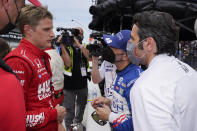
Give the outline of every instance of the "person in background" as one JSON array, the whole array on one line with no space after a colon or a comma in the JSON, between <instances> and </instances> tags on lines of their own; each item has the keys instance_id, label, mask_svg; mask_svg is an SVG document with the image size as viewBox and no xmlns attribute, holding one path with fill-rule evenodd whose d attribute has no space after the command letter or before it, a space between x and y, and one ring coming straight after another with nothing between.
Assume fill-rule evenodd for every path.
<instances>
[{"instance_id":1,"label":"person in background","mask_svg":"<svg viewBox=\"0 0 197 131\"><path fill-rule=\"evenodd\" d=\"M2 59L10 52L10 48L7 42L1 38L0 39L0 74L1 88L0 97L1 107L0 105L1 110L0 115L1 116L0 121L1 122L0 126L0 130L6 130L10 131L12 130L21 131L25 131L25 110L24 97L22 87L17 76L16 75L12 70Z\"/></svg>"},{"instance_id":2,"label":"person in background","mask_svg":"<svg viewBox=\"0 0 197 131\"><path fill-rule=\"evenodd\" d=\"M13 69L18 76L23 87L24 93L26 112L26 130L48 131L49 130L54 131L58 131L58 125L62 122L66 112L64 107L57 105L54 95L54 88L52 84L52 74L49 62L49 58L50 58L48 54L44 52L44 49L51 46L51 41L54 36L53 29L53 22L52 24L53 17L51 13L47 9L43 7L38 7L31 5L27 5L21 10L21 14L18 21L19 28L23 36L22 40L20 41L19 46L5 57L5 60L9 66Z\"/></svg>"},{"instance_id":3,"label":"person in background","mask_svg":"<svg viewBox=\"0 0 197 131\"><path fill-rule=\"evenodd\" d=\"M0 58L0 72L1 88L0 99L1 107L0 105L1 110L0 117L1 115L0 122L0 129L4 131L6 130L9 131L14 131L12 130L19 131L24 131L26 130L26 126L25 119L26 118L25 111L25 106L23 90L18 78L11 68ZM16 20L20 13L21 8L25 5L25 0L0 0L0 34L3 34L7 33L12 30L15 26L12 25L16 25ZM36 0L30 0L33 2L38 5L39 2Z\"/></svg>"},{"instance_id":4,"label":"person in background","mask_svg":"<svg viewBox=\"0 0 197 131\"><path fill-rule=\"evenodd\" d=\"M60 45L59 45L61 48L61 53L59 54L57 50L57 49L54 48L55 45L50 45L52 46L46 49L45 48L45 52L47 52L51 58L50 60L50 64L53 76L52 80L54 88L55 93L55 97L59 105L63 105L62 104L64 97L63 91L64 85L64 65L67 65L68 68L71 64L70 58L69 55L65 49L63 44L60 43L61 37L59 37L57 41Z\"/></svg>"},{"instance_id":5,"label":"person in background","mask_svg":"<svg viewBox=\"0 0 197 131\"><path fill-rule=\"evenodd\" d=\"M104 52L103 55L103 59L111 63L115 64L117 68L116 71L117 74L113 82L112 89L112 95L111 99L103 97L99 97L93 100L91 104L96 110L96 112L99 118L104 121L109 121L111 125L113 131L133 131L133 128L131 110L130 93L132 89L132 87L135 81L140 75L142 71L139 67L131 63L132 61L133 60L130 61L126 51L127 43L130 38L130 30L121 30L120 32L113 36L107 35L103 35L104 40L108 46Z\"/></svg>"},{"instance_id":6,"label":"person in background","mask_svg":"<svg viewBox=\"0 0 197 131\"><path fill-rule=\"evenodd\" d=\"M134 128L135 131L197 131L197 127L195 123L197 123L197 103L195 100L197 97L197 72L193 68L174 57L179 38L179 31L172 16L168 13L156 11L147 11L136 14L133 19L134 23L131 34L131 43L128 43L128 54L136 59L140 64L146 65L147 69L142 74L139 79L137 79L131 91L130 96L133 120Z\"/></svg>"},{"instance_id":7,"label":"person in background","mask_svg":"<svg viewBox=\"0 0 197 131\"><path fill-rule=\"evenodd\" d=\"M78 27L77 28L79 32L78 35L74 37L74 43L67 43L68 46L65 46L66 50L67 50L70 57L71 63L72 64L68 67L67 68L65 64L64 75L64 100L63 105L66 109L67 110L67 114L65 117L65 125L68 131L69 130L72 123L77 124L82 122L85 108L87 101L88 92L87 81L88 76L87 73L88 63L89 57L89 53L82 43L83 37L83 32L82 28ZM75 107L76 104L76 109Z\"/></svg>"}]
</instances>

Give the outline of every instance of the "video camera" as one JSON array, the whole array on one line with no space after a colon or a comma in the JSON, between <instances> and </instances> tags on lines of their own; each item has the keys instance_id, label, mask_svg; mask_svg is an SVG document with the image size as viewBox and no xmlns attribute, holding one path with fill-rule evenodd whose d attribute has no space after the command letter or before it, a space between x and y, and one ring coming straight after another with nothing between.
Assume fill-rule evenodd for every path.
<instances>
[{"instance_id":1,"label":"video camera","mask_svg":"<svg viewBox=\"0 0 197 131\"><path fill-rule=\"evenodd\" d=\"M108 34L110 33L102 32L95 32L91 34L90 33L90 38L94 39L93 40L93 43L86 46L88 47L85 47L89 50L89 54L90 58L92 56L97 56L97 57L102 55L103 53L104 48L107 46L104 41L103 38L103 34Z\"/></svg>"},{"instance_id":2,"label":"video camera","mask_svg":"<svg viewBox=\"0 0 197 131\"><path fill-rule=\"evenodd\" d=\"M90 37L95 39L101 42L103 41L103 34L105 33L101 32L95 32L91 34L90 33Z\"/></svg>"},{"instance_id":3,"label":"video camera","mask_svg":"<svg viewBox=\"0 0 197 131\"><path fill-rule=\"evenodd\" d=\"M81 32L77 29L73 28L66 28L58 27L56 28L57 32L60 32L61 30L62 39L61 39L59 44L57 41L57 40L60 35L59 35L55 38L52 40L53 44L57 45L58 47L60 43L65 44L63 45L68 46L73 45L74 41L74 36L77 37L80 33Z\"/></svg>"}]
</instances>

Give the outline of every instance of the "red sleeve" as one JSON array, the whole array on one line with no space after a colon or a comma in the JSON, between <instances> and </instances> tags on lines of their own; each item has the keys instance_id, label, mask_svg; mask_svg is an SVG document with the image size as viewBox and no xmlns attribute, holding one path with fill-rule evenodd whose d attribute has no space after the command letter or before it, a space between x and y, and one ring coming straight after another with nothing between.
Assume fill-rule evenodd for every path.
<instances>
[{"instance_id":1,"label":"red sleeve","mask_svg":"<svg viewBox=\"0 0 197 131\"><path fill-rule=\"evenodd\" d=\"M0 77L1 82L0 101L1 105L0 118L0 130L9 131L24 131L26 130L25 121L25 116L26 118L25 111L25 107L24 96L22 87L20 83L13 74L6 72L0 69L1 74ZM3 75L2 73L1 71L3 71Z\"/></svg>"},{"instance_id":2,"label":"red sleeve","mask_svg":"<svg viewBox=\"0 0 197 131\"><path fill-rule=\"evenodd\" d=\"M50 121L54 121L57 120L57 111L56 109L46 108L42 108L37 110L31 111L26 110L26 127L29 128L35 128L37 129L46 126ZM6 60L6 62L13 70L18 76L20 80L24 90L24 94L25 102L26 102L27 97L27 89L30 82L32 78L32 70L29 66L28 63L23 60L19 58L14 58ZM26 103L24 104L28 105Z\"/></svg>"},{"instance_id":3,"label":"red sleeve","mask_svg":"<svg viewBox=\"0 0 197 131\"><path fill-rule=\"evenodd\" d=\"M35 111L28 111L26 115L27 115L26 120L26 125L27 129L30 128L37 129L45 126L49 123L48 122L57 120L57 110L55 109L50 109L45 108Z\"/></svg>"}]
</instances>

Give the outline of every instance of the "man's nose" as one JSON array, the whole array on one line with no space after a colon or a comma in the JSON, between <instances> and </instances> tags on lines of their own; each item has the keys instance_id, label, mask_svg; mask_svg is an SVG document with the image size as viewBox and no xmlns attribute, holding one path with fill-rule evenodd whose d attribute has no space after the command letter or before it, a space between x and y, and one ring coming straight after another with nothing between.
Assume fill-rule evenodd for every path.
<instances>
[{"instance_id":1,"label":"man's nose","mask_svg":"<svg viewBox=\"0 0 197 131\"><path fill-rule=\"evenodd\" d=\"M55 35L53 31L53 29L50 33L50 37L55 37Z\"/></svg>"}]
</instances>

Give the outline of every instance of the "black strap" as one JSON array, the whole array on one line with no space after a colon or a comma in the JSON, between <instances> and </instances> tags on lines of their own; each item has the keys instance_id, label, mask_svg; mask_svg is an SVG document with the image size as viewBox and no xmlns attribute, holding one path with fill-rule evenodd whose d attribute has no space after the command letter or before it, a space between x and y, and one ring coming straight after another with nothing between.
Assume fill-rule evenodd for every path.
<instances>
[{"instance_id":1,"label":"black strap","mask_svg":"<svg viewBox=\"0 0 197 131\"><path fill-rule=\"evenodd\" d=\"M57 100L59 98L63 95L63 91L59 92L58 94L54 94L54 95Z\"/></svg>"},{"instance_id":2,"label":"black strap","mask_svg":"<svg viewBox=\"0 0 197 131\"><path fill-rule=\"evenodd\" d=\"M20 80L18 76L17 77L16 73L14 73L12 69L4 62L6 61L3 61L0 57L0 67L6 71L11 73L15 75L18 80Z\"/></svg>"}]
</instances>

